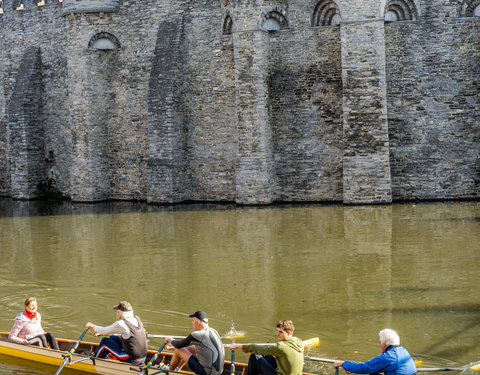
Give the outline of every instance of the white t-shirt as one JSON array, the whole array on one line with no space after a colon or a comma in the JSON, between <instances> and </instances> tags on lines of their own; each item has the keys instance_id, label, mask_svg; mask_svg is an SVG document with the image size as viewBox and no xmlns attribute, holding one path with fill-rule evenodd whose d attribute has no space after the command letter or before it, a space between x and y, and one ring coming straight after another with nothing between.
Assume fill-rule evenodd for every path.
<instances>
[{"instance_id":1,"label":"white t-shirt","mask_svg":"<svg viewBox=\"0 0 480 375\"><path fill-rule=\"evenodd\" d=\"M132 324L136 327L138 327L138 323L133 314L133 311L128 311L126 312L122 312L122 318L124 319L119 320L108 326L103 327L94 325L94 331L102 335L109 335L120 334L124 339L128 339L131 335L131 333L126 324L123 320L128 320L128 322Z\"/></svg>"}]
</instances>

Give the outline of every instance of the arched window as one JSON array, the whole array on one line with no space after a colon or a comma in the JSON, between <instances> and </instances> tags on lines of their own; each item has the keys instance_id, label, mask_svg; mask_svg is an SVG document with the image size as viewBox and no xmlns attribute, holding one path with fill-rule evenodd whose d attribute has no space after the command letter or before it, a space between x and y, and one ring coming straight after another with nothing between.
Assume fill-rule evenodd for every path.
<instances>
[{"instance_id":1,"label":"arched window","mask_svg":"<svg viewBox=\"0 0 480 375\"><path fill-rule=\"evenodd\" d=\"M462 17L479 17L480 15L480 0L465 0L460 3L459 16Z\"/></svg>"},{"instance_id":2,"label":"arched window","mask_svg":"<svg viewBox=\"0 0 480 375\"><path fill-rule=\"evenodd\" d=\"M88 49L101 50L115 50L120 48L120 43L116 36L110 33L106 32L99 32L93 36L90 40L88 44Z\"/></svg>"},{"instance_id":3,"label":"arched window","mask_svg":"<svg viewBox=\"0 0 480 375\"><path fill-rule=\"evenodd\" d=\"M285 29L289 29L287 16L286 12L278 8L274 8L269 11L262 14L261 26L264 30L271 31L276 31Z\"/></svg>"},{"instance_id":4,"label":"arched window","mask_svg":"<svg viewBox=\"0 0 480 375\"><path fill-rule=\"evenodd\" d=\"M384 20L391 22L409 20L416 20L420 17L416 5L413 0L389 0L385 7Z\"/></svg>"},{"instance_id":5,"label":"arched window","mask_svg":"<svg viewBox=\"0 0 480 375\"><path fill-rule=\"evenodd\" d=\"M223 26L223 35L231 35L233 30L233 20L230 14L228 13L227 13L224 19Z\"/></svg>"},{"instance_id":6,"label":"arched window","mask_svg":"<svg viewBox=\"0 0 480 375\"><path fill-rule=\"evenodd\" d=\"M341 22L341 18L340 11L336 3L332 0L320 0L316 5L313 12L311 20L311 27L326 26L333 26L337 25Z\"/></svg>"}]
</instances>

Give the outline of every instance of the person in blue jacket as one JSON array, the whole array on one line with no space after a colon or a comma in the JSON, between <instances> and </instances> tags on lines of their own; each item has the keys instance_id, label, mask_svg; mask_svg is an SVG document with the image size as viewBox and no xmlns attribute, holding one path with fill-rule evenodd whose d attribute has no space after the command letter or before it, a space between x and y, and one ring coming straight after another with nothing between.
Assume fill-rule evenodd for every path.
<instances>
[{"instance_id":1,"label":"person in blue jacket","mask_svg":"<svg viewBox=\"0 0 480 375\"><path fill-rule=\"evenodd\" d=\"M379 332L379 338L382 354L366 362L360 363L345 361L334 361L334 368L343 367L347 373L366 374L377 374L383 372L387 375L413 375L417 373L415 363L407 350L400 345L400 338L396 331L389 329L385 329Z\"/></svg>"}]
</instances>

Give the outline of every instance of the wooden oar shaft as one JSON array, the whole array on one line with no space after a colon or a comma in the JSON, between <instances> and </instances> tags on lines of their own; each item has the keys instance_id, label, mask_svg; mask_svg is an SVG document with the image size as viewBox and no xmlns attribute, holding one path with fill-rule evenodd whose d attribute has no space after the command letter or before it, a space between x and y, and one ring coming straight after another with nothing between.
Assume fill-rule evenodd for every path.
<instances>
[{"instance_id":1,"label":"wooden oar shaft","mask_svg":"<svg viewBox=\"0 0 480 375\"><path fill-rule=\"evenodd\" d=\"M163 335L147 334L147 338L163 338L170 337L174 339L182 339L187 337L185 336L177 336Z\"/></svg>"}]
</instances>

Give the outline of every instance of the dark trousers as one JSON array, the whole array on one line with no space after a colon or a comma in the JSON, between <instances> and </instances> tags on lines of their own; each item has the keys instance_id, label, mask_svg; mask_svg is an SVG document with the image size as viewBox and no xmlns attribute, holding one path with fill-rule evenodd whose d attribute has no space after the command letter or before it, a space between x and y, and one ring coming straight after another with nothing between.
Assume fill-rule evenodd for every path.
<instances>
[{"instance_id":1,"label":"dark trousers","mask_svg":"<svg viewBox=\"0 0 480 375\"><path fill-rule=\"evenodd\" d=\"M206 372L202 365L199 362L197 357L193 355L191 357L190 355L188 362L187 362L189 367L195 374L200 375L206 375Z\"/></svg>"},{"instance_id":2,"label":"dark trousers","mask_svg":"<svg viewBox=\"0 0 480 375\"><path fill-rule=\"evenodd\" d=\"M257 355L252 353L249 358L248 365L246 372L246 375L276 375L276 371L277 365L275 357L271 355Z\"/></svg>"},{"instance_id":3,"label":"dark trousers","mask_svg":"<svg viewBox=\"0 0 480 375\"><path fill-rule=\"evenodd\" d=\"M104 358L111 358L126 362L132 362L132 358L124 351L121 339L117 336L111 336L109 337L104 337L101 341L94 354L95 357Z\"/></svg>"},{"instance_id":4,"label":"dark trousers","mask_svg":"<svg viewBox=\"0 0 480 375\"><path fill-rule=\"evenodd\" d=\"M41 345L38 345L47 348L49 347L53 349L59 350L58 344L56 339L53 334L47 332L47 333L42 334L35 337L29 340L30 343L33 344L37 343L41 343Z\"/></svg>"}]
</instances>

